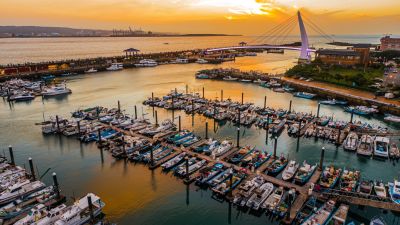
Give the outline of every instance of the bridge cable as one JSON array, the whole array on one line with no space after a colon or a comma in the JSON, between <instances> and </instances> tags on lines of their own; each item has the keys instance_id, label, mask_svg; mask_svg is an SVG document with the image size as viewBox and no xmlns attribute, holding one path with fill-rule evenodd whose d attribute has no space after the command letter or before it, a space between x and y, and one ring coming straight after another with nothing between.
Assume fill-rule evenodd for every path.
<instances>
[{"instance_id":1,"label":"bridge cable","mask_svg":"<svg viewBox=\"0 0 400 225\"><path fill-rule=\"evenodd\" d=\"M289 18L283 22L273 27L272 29L268 30L262 34L260 35L256 38L255 38L254 42L257 44L258 44L260 40L261 41L260 39L265 39L265 36L269 36L274 33L282 27L282 24L284 24L294 19L294 16L293 16Z\"/></svg>"},{"instance_id":2,"label":"bridge cable","mask_svg":"<svg viewBox=\"0 0 400 225\"><path fill-rule=\"evenodd\" d=\"M272 33L267 36L264 36L262 40L263 41L264 41L268 39L270 43L267 44L273 45L275 44L275 40L281 35L283 31L285 31L287 27L291 25L291 24L296 22L296 20L294 18L284 24L281 24L279 28Z\"/></svg>"},{"instance_id":3,"label":"bridge cable","mask_svg":"<svg viewBox=\"0 0 400 225\"><path fill-rule=\"evenodd\" d=\"M292 30L296 23L296 21L291 21L291 23L286 24L276 36L272 38L272 43L273 45L277 45L281 43L278 42L283 38Z\"/></svg>"},{"instance_id":4,"label":"bridge cable","mask_svg":"<svg viewBox=\"0 0 400 225\"><path fill-rule=\"evenodd\" d=\"M262 41L276 33L276 32L282 28L282 25L292 21L295 17L295 15L294 15L283 22L273 27L272 29L268 30L262 34L258 36L249 42L252 43L258 44Z\"/></svg>"}]
</instances>

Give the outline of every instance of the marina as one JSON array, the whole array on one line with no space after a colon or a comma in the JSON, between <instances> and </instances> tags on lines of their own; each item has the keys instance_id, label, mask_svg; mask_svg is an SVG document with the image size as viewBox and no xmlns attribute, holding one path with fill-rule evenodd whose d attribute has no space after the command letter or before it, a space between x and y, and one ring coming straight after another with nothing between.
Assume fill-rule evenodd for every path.
<instances>
[{"instance_id":1,"label":"marina","mask_svg":"<svg viewBox=\"0 0 400 225\"><path fill-rule=\"evenodd\" d=\"M23 125L17 130L22 141L12 143L10 134L6 134L7 126L2 131L2 143L12 144L17 150L16 160L22 161L22 157L32 154L31 149L35 149L33 157L38 158L40 171L45 171L48 165L57 169L66 181L61 184L69 196L84 196L89 192L97 193L107 203L103 210L107 219L121 223L128 223L132 219L146 223L154 220L154 210L159 210L159 216L174 215L166 224L179 224L186 223L201 224L206 222L226 224L242 224L244 220L256 224L276 224L283 220L288 223L297 217L296 213L308 202L311 184L318 185L322 171L317 167L305 183L295 181L305 159L311 165L319 165L321 160L321 148L325 146L323 167L331 165L343 169L352 167L360 171L362 178L366 177L372 180L382 179L385 186L397 176L397 160L358 157L355 151L343 151L342 146L350 131L356 132L360 140L363 134L388 137L390 146L399 143L395 140L397 124L384 122L379 114L369 118L345 112L341 106L321 105L317 118L318 101L294 97L291 93L282 93L245 81L215 81L204 79L195 79L193 75L202 67L214 67L206 64L171 64L164 67L118 70L114 72L98 72L95 76L87 75L70 76L66 80L74 94L42 100L34 99L33 104L15 103L11 105L4 99L2 114L8 121ZM354 212L361 214L366 211L372 216L383 214L386 221L397 221L392 212L398 211L398 206L389 199L379 199L375 194L365 197L358 192L348 193L348 198L338 198L339 180L335 188L319 192L313 191L311 195L325 202L334 198L336 202L333 212L343 208L340 204L349 204L351 213L347 215L348 220L367 221L371 219L352 216ZM271 194L267 189L271 184L276 188L282 187L282 193L276 193L282 201L266 213L249 212L233 205L234 198L246 189L243 185L259 176L257 181L261 183L259 190L265 190L265 201ZM281 156L287 158L288 164L294 159L299 165L294 177L290 178L290 172L283 169L275 176L264 173L271 163ZM196 185L207 170L216 171L226 171L225 179L208 189ZM155 99L167 96L166 107L142 105L153 91ZM80 131L87 139L88 144L75 139ZM383 176L377 171L378 166L387 168L388 173ZM253 62L259 60L243 57L235 62ZM218 156L212 154L223 143L232 147L221 147ZM71 115L86 115L87 119L71 119ZM207 220L195 214L202 210L206 211L200 215L207 216ZM11 119L22 115L26 120L20 121ZM42 134L40 127L43 122L47 134ZM361 213L356 205L367 206ZM288 182L282 179L283 173L288 174ZM216 110L222 114L213 114L214 106L217 102ZM182 95L173 99L170 95L175 93ZM255 189L245 195L250 199ZM209 114L199 113L205 107ZM266 212L261 203L260 212ZM188 71L181 72L183 65ZM264 108L265 95L268 102ZM271 132L266 137L266 128ZM216 178L209 174L210 181ZM227 202L221 205L220 198ZM340 218L341 214L335 214L335 218ZM349 124L352 118L354 127ZM241 128L238 133L238 120ZM176 82L171 83L171 76ZM101 140L100 146L95 142ZM186 171L186 160L189 166Z\"/></svg>"}]
</instances>

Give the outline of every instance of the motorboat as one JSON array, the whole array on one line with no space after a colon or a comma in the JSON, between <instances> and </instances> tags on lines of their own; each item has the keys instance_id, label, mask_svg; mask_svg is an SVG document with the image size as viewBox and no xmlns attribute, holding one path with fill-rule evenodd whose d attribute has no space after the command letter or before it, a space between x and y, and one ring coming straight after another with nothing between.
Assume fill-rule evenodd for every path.
<instances>
[{"instance_id":1,"label":"motorboat","mask_svg":"<svg viewBox=\"0 0 400 225\"><path fill-rule=\"evenodd\" d=\"M32 94L34 93L28 92L21 92L23 93L18 93L13 95L8 98L9 101L17 101L15 102L22 101L30 101L34 99L35 97L36 96Z\"/></svg>"},{"instance_id":2,"label":"motorboat","mask_svg":"<svg viewBox=\"0 0 400 225\"><path fill-rule=\"evenodd\" d=\"M123 68L123 63L112 63L110 67L109 65L108 69L107 67L106 70L111 71L115 71L124 69Z\"/></svg>"},{"instance_id":3,"label":"motorboat","mask_svg":"<svg viewBox=\"0 0 400 225\"><path fill-rule=\"evenodd\" d=\"M288 165L284 170L282 174L282 179L286 181L291 180L293 178L299 167L299 164L295 162L297 161L291 160Z\"/></svg>"},{"instance_id":4,"label":"motorboat","mask_svg":"<svg viewBox=\"0 0 400 225\"><path fill-rule=\"evenodd\" d=\"M354 132L350 132L347 136L343 144L343 148L346 150L351 151L356 151L358 146L358 135Z\"/></svg>"},{"instance_id":5,"label":"motorboat","mask_svg":"<svg viewBox=\"0 0 400 225\"><path fill-rule=\"evenodd\" d=\"M71 206L67 207L67 209L54 224L55 225L72 225L85 224L90 218L90 212L88 211L92 210L93 216L96 217L101 213L103 208L105 205L105 203L101 201L100 197L99 197L92 193L89 193L84 197L80 199ZM93 209L89 206L88 197L90 196L92 204Z\"/></svg>"},{"instance_id":6,"label":"motorboat","mask_svg":"<svg viewBox=\"0 0 400 225\"><path fill-rule=\"evenodd\" d=\"M304 92L297 92L295 93L294 94L295 98L296 97L308 99L312 99L317 95L315 94Z\"/></svg>"},{"instance_id":7,"label":"motorboat","mask_svg":"<svg viewBox=\"0 0 400 225\"><path fill-rule=\"evenodd\" d=\"M373 138L369 135L363 134L365 135L362 135L359 141L359 143L357 149L357 154L359 155L368 156L372 156L373 152L373 148L374 144L373 142Z\"/></svg>"},{"instance_id":8,"label":"motorboat","mask_svg":"<svg viewBox=\"0 0 400 225\"><path fill-rule=\"evenodd\" d=\"M339 179L342 172L342 169L340 168L336 168L333 166L327 166L321 174L320 180L319 183L322 187L327 188L333 188L337 183Z\"/></svg>"},{"instance_id":9,"label":"motorboat","mask_svg":"<svg viewBox=\"0 0 400 225\"><path fill-rule=\"evenodd\" d=\"M382 181L374 181L374 191L377 196L381 198L387 198L387 191L385 185Z\"/></svg>"},{"instance_id":10,"label":"motorboat","mask_svg":"<svg viewBox=\"0 0 400 225\"><path fill-rule=\"evenodd\" d=\"M274 186L272 183L268 182L263 184L258 188L256 188L254 192L251 196L249 200L247 201L246 206L254 210L259 210L261 206L268 197L274 190Z\"/></svg>"},{"instance_id":11,"label":"motorboat","mask_svg":"<svg viewBox=\"0 0 400 225\"><path fill-rule=\"evenodd\" d=\"M284 189L281 185L280 187L275 189L271 195L269 195L267 199L262 203L261 208L265 209L269 211L272 211L277 207L281 200L284 194Z\"/></svg>"},{"instance_id":12,"label":"motorboat","mask_svg":"<svg viewBox=\"0 0 400 225\"><path fill-rule=\"evenodd\" d=\"M400 182L396 180L395 179L393 183L391 182L388 183L388 188L391 199L394 203L399 204L400 204Z\"/></svg>"},{"instance_id":13,"label":"motorboat","mask_svg":"<svg viewBox=\"0 0 400 225\"><path fill-rule=\"evenodd\" d=\"M94 73L98 72L98 70L92 67L92 68L89 69L84 72L86 73Z\"/></svg>"},{"instance_id":14,"label":"motorboat","mask_svg":"<svg viewBox=\"0 0 400 225\"><path fill-rule=\"evenodd\" d=\"M223 80L228 81L234 81L238 80L238 78L234 78L230 76L227 76L223 78Z\"/></svg>"},{"instance_id":15,"label":"motorboat","mask_svg":"<svg viewBox=\"0 0 400 225\"><path fill-rule=\"evenodd\" d=\"M154 67L158 65L158 64L155 60L151 59L143 59L139 61L139 63L134 64L136 68L137 67Z\"/></svg>"},{"instance_id":16,"label":"motorboat","mask_svg":"<svg viewBox=\"0 0 400 225\"><path fill-rule=\"evenodd\" d=\"M305 184L311 177L315 171L317 167L317 164L313 165L312 166L305 161L304 161L301 167L300 167L295 175L295 182L301 184Z\"/></svg>"},{"instance_id":17,"label":"motorboat","mask_svg":"<svg viewBox=\"0 0 400 225\"><path fill-rule=\"evenodd\" d=\"M72 93L71 89L67 88L65 82L64 84L55 86L53 87L47 88L43 91L41 93L44 97L55 96L68 94Z\"/></svg>"},{"instance_id":18,"label":"motorboat","mask_svg":"<svg viewBox=\"0 0 400 225\"><path fill-rule=\"evenodd\" d=\"M222 141L220 145L216 148L215 149L211 154L216 156L217 157L222 155L229 151L231 148L232 150L232 143L230 141L226 140L225 140L223 141Z\"/></svg>"},{"instance_id":19,"label":"motorboat","mask_svg":"<svg viewBox=\"0 0 400 225\"><path fill-rule=\"evenodd\" d=\"M389 142L390 142L389 138L380 136L376 136L374 142L374 156L385 158L388 158L389 156Z\"/></svg>"}]
</instances>

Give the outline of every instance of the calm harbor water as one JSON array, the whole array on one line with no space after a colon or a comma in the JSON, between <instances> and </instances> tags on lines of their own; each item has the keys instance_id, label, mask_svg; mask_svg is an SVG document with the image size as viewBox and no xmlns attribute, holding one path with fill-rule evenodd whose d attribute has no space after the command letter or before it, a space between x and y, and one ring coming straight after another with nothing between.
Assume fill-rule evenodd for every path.
<instances>
[{"instance_id":1,"label":"calm harbor water","mask_svg":"<svg viewBox=\"0 0 400 225\"><path fill-rule=\"evenodd\" d=\"M0 38L0 65L12 63L37 62L58 60L86 58L93 58L101 56L115 56L123 54L123 50L131 47L139 49L143 53L173 51L200 48L221 47L238 45L238 43L244 41L250 44L261 44L268 43L268 39L255 36L221 36L219 37L160 37L156 38L126 37L108 37L66 38ZM335 41L340 41L354 43L379 43L380 35L358 36L342 35L335 37ZM315 47L324 47L335 48L335 46L329 46L325 44L329 41L319 36L309 36L310 44ZM286 44L300 40L300 36L290 36L284 40Z\"/></svg>"},{"instance_id":2,"label":"calm harbor water","mask_svg":"<svg viewBox=\"0 0 400 225\"><path fill-rule=\"evenodd\" d=\"M105 211L108 219L119 224L160 224L164 225L191 224L278 224L265 215L255 216L238 210L226 202L222 203L211 198L211 191L198 189L195 185L187 186L170 174L162 173L159 169L152 171L143 165L114 160L107 151L103 153L93 144L84 144L75 139L61 136L43 136L39 127L33 123L43 121L43 115L47 117L57 114L68 118L75 109L99 105L109 107L116 107L119 99L126 114L134 114L134 105L138 105L138 112L153 121L151 110L140 103L154 92L157 97L163 95L175 88L183 92L187 83L190 91L200 91L204 86L206 98L220 97L220 89L224 89L224 97L239 101L242 91L246 101L262 105L266 94L268 105L277 108L288 108L289 100L293 99L293 109L297 111L316 111L317 101L294 98L288 93L276 93L253 84L205 80L195 80L194 73L201 69L219 67L234 67L246 70L250 69L273 73L282 72L295 62L298 53L293 52L283 55L261 54L257 57L239 58L235 61L216 66L191 64L183 65L168 65L151 68L137 68L114 72L105 72L68 78L68 86L74 91L71 95L59 98L44 99L38 98L29 103L17 103L10 105L6 100L2 100L0 108L0 147L6 151L9 144L15 147L16 162L21 165L27 164L28 157L32 157L41 175L49 168L51 172L57 172L63 193L69 198L81 196L89 191L100 195L106 203ZM331 144L309 139L301 138L298 145L297 139L288 137L284 130L278 141L278 154L283 153L300 162L306 160L311 163L318 163L321 149L324 145L327 150L325 154L325 165L332 163L338 166L362 170L363 178L380 179L387 181L399 176L399 165L390 161L381 161L361 158ZM242 129L241 143L254 145L272 152L272 140L265 144L265 131L253 127L249 129ZM350 218L361 220L380 214L384 216L389 224L399 224L399 218L377 209L360 209L352 207ZM183 128L193 130L204 138L204 124L207 119L198 115L193 118L181 112L175 112L175 116L182 115ZM217 125L214 129L212 121L209 121L209 135L218 138L235 138L235 127L229 123ZM332 106L321 106L321 115L333 115L336 119L349 120L350 114L343 112L343 108ZM396 129L393 125L385 123L378 118L363 118L355 116L355 119ZM172 113L159 108L159 120L172 118ZM47 184L51 184L51 177L49 173L42 177Z\"/></svg>"}]
</instances>

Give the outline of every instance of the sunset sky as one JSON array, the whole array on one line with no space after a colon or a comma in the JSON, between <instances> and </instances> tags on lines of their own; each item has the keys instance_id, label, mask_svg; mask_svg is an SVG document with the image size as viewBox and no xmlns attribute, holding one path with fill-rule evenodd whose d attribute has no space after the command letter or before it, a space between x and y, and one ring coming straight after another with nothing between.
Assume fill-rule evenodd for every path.
<instances>
[{"instance_id":1,"label":"sunset sky","mask_svg":"<svg viewBox=\"0 0 400 225\"><path fill-rule=\"evenodd\" d=\"M299 8L311 20L329 34L400 34L400 0L266 0L1 0L0 5L2 12L0 16L0 25L29 25L52 26L64 26L78 28L110 29L115 28L140 27L145 30L165 32L194 33L261 34L262 33L293 15Z\"/></svg>"}]
</instances>

